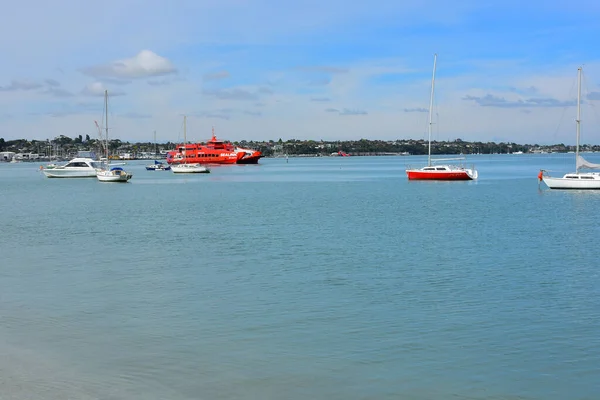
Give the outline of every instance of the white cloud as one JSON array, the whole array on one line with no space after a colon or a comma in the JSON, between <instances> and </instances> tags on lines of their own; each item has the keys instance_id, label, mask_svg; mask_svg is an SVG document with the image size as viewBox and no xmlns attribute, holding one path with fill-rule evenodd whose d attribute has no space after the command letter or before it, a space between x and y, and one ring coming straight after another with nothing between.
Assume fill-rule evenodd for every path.
<instances>
[{"instance_id":1,"label":"white cloud","mask_svg":"<svg viewBox=\"0 0 600 400\"><path fill-rule=\"evenodd\" d=\"M230 89L215 89L217 90L204 89L202 92L203 95L214 97L218 99L225 100L240 100L245 101L258 99L258 95L248 90L241 88L232 88Z\"/></svg>"},{"instance_id":2,"label":"white cloud","mask_svg":"<svg viewBox=\"0 0 600 400\"><path fill-rule=\"evenodd\" d=\"M82 72L88 75L98 78L109 78L126 79L145 78L166 75L176 73L177 70L171 62L165 58L160 56L149 50L142 50L135 56L131 58L119 60L109 63L83 68Z\"/></svg>"},{"instance_id":3,"label":"white cloud","mask_svg":"<svg viewBox=\"0 0 600 400\"><path fill-rule=\"evenodd\" d=\"M223 71L219 71L211 73L204 74L203 79L203 80L207 81L211 81L225 79L230 77L230 73L225 70L221 70Z\"/></svg>"},{"instance_id":4,"label":"white cloud","mask_svg":"<svg viewBox=\"0 0 600 400\"><path fill-rule=\"evenodd\" d=\"M94 82L85 86L81 92L82 95L87 96L99 97L104 96L105 92L107 89L102 82ZM118 96L126 94L122 91L110 90L108 92L109 96Z\"/></svg>"},{"instance_id":5,"label":"white cloud","mask_svg":"<svg viewBox=\"0 0 600 400\"><path fill-rule=\"evenodd\" d=\"M152 117L152 115L148 114L141 113L135 112L127 112L129 113L120 114L119 116L126 118L135 119L147 119Z\"/></svg>"},{"instance_id":6,"label":"white cloud","mask_svg":"<svg viewBox=\"0 0 600 400\"><path fill-rule=\"evenodd\" d=\"M55 86L51 86L49 87L43 91L43 93L54 97L63 98L72 97L73 95L72 93L67 90Z\"/></svg>"},{"instance_id":7,"label":"white cloud","mask_svg":"<svg viewBox=\"0 0 600 400\"><path fill-rule=\"evenodd\" d=\"M38 89L42 87L42 84L29 80L12 80L10 84L5 86L0 86L0 91L16 91L21 90L26 91Z\"/></svg>"},{"instance_id":8,"label":"white cloud","mask_svg":"<svg viewBox=\"0 0 600 400\"><path fill-rule=\"evenodd\" d=\"M46 79L45 82L48 86L55 87L56 87L60 86L60 82L56 81L58 80L50 79Z\"/></svg>"}]
</instances>

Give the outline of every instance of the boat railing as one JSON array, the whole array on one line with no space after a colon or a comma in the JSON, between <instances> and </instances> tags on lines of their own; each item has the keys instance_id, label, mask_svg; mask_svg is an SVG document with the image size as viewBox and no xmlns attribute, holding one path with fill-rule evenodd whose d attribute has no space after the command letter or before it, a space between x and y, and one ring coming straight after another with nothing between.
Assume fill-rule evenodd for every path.
<instances>
[{"instance_id":1,"label":"boat railing","mask_svg":"<svg viewBox=\"0 0 600 400\"><path fill-rule=\"evenodd\" d=\"M453 168L466 170L469 169L475 171L475 167L474 163L469 164L465 163L444 163L443 165ZM420 164L407 164L405 169L411 170L416 169L420 169L426 167L427 165L425 162ZM441 164L435 164L432 159L431 167L441 166ZM457 160L456 158L454 159L440 159L434 160L437 162L444 160Z\"/></svg>"}]
</instances>

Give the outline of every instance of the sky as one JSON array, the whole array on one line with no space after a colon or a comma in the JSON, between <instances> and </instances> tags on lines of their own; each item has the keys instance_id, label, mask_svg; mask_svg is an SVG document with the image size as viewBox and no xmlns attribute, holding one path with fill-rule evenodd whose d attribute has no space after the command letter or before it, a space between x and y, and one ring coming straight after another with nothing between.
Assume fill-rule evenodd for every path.
<instances>
[{"instance_id":1,"label":"sky","mask_svg":"<svg viewBox=\"0 0 600 400\"><path fill-rule=\"evenodd\" d=\"M433 140L500 141L532 144L575 143L577 68L583 66L582 99L582 143L600 144L600 3L596 0L567 1L395 0L348 1L200 0L159 1L155 0L108 0L95 4L78 1L1 0L0 31L0 138L49 140L59 135L99 137L94 121L102 122L104 89L109 91L109 136L124 141L154 141L179 141L183 139L183 115L187 115L187 141L206 141L213 126L218 137L227 140L359 140L426 139L434 54L437 54L432 133Z\"/></svg>"}]
</instances>

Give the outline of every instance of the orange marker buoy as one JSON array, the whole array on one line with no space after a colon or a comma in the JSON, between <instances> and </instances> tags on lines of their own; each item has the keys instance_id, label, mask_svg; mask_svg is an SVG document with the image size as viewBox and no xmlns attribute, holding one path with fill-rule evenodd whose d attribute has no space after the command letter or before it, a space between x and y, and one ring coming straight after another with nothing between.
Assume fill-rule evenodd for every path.
<instances>
[{"instance_id":1,"label":"orange marker buoy","mask_svg":"<svg viewBox=\"0 0 600 400\"><path fill-rule=\"evenodd\" d=\"M539 181L542 181L543 177L543 170L540 170L539 175L538 173L538 177Z\"/></svg>"}]
</instances>

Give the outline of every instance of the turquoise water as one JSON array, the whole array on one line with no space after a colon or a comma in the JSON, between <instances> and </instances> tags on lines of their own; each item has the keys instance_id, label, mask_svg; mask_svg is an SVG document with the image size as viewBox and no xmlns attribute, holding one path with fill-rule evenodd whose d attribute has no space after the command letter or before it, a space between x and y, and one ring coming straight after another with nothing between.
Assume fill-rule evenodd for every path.
<instances>
[{"instance_id":1,"label":"turquoise water","mask_svg":"<svg viewBox=\"0 0 600 400\"><path fill-rule=\"evenodd\" d=\"M129 184L106 184L93 180L47 179L37 170L39 164L0 164L0 399L497 399L596 399L600 390L600 280L598 252L600 193L538 189L537 174L542 167L567 173L574 166L574 154L554 155L473 156L480 178L474 182L408 182L403 169L423 157L373 157L262 159L260 165L214 167L211 174L179 176L167 171L145 171L143 161L127 165L134 175ZM600 162L600 154L585 155L589 161Z\"/></svg>"}]
</instances>

